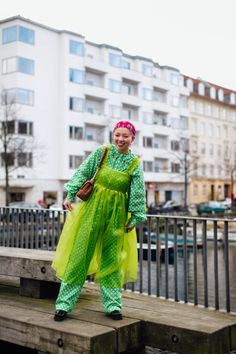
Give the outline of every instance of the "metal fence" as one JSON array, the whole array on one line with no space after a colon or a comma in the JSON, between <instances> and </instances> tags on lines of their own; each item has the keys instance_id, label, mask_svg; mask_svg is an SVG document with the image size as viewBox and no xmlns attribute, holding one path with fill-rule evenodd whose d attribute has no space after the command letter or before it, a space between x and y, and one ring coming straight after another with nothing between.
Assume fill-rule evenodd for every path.
<instances>
[{"instance_id":1,"label":"metal fence","mask_svg":"<svg viewBox=\"0 0 236 354\"><path fill-rule=\"evenodd\" d=\"M137 228L139 263L138 282L126 285L129 290L183 302L232 312L236 311L236 287L233 273L235 269L236 249L236 221L232 219L220 218L203 218L172 215L148 215L148 220L146 224L141 225ZM36 209L23 209L0 207L0 246L50 250L55 250L66 216L66 212ZM233 246L233 252L230 251Z\"/></svg>"}]
</instances>

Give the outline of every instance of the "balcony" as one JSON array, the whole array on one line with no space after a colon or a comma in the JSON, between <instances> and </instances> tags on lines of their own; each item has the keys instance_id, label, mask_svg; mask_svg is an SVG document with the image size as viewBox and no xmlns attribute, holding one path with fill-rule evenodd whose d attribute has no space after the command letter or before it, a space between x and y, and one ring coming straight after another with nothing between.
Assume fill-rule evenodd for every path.
<instances>
[{"instance_id":1,"label":"balcony","mask_svg":"<svg viewBox=\"0 0 236 354\"><path fill-rule=\"evenodd\" d=\"M95 72L102 74L104 74L108 72L108 66L105 62L101 61L100 61L96 59L91 56L90 57L86 56L84 59L84 64L85 68L87 68L94 71Z\"/></svg>"},{"instance_id":2,"label":"balcony","mask_svg":"<svg viewBox=\"0 0 236 354\"><path fill-rule=\"evenodd\" d=\"M154 134L165 135L165 136L169 136L171 132L171 130L170 126L167 126L158 124L154 124L152 127L152 130Z\"/></svg>"},{"instance_id":3,"label":"balcony","mask_svg":"<svg viewBox=\"0 0 236 354\"><path fill-rule=\"evenodd\" d=\"M109 123L109 118L103 114L104 113L98 111L93 108L88 107L87 110L87 112L84 112L83 116L84 120L84 122L90 124L100 126L107 126Z\"/></svg>"},{"instance_id":4,"label":"balcony","mask_svg":"<svg viewBox=\"0 0 236 354\"><path fill-rule=\"evenodd\" d=\"M84 92L86 96L94 97L98 100L102 100L100 101L107 100L109 97L109 93L104 87L96 85L96 83L92 81L89 80L85 83L84 88Z\"/></svg>"},{"instance_id":5,"label":"balcony","mask_svg":"<svg viewBox=\"0 0 236 354\"><path fill-rule=\"evenodd\" d=\"M121 96L121 100L123 104L131 106L136 107L136 108L141 106L141 102L142 103L139 97L137 96L122 93Z\"/></svg>"},{"instance_id":6,"label":"balcony","mask_svg":"<svg viewBox=\"0 0 236 354\"><path fill-rule=\"evenodd\" d=\"M167 113L169 112L169 106L166 102L162 101L154 100L152 102L153 110L154 110Z\"/></svg>"},{"instance_id":7,"label":"balcony","mask_svg":"<svg viewBox=\"0 0 236 354\"><path fill-rule=\"evenodd\" d=\"M153 83L152 81L153 87L160 89L164 91L166 91L170 90L171 86L170 83L169 83L166 81L162 80L158 78L153 77Z\"/></svg>"},{"instance_id":8,"label":"balcony","mask_svg":"<svg viewBox=\"0 0 236 354\"><path fill-rule=\"evenodd\" d=\"M127 70L123 69L122 68L121 73L122 78L123 78L130 81L135 82L137 84L142 81L142 74L140 72L132 70Z\"/></svg>"}]
</instances>

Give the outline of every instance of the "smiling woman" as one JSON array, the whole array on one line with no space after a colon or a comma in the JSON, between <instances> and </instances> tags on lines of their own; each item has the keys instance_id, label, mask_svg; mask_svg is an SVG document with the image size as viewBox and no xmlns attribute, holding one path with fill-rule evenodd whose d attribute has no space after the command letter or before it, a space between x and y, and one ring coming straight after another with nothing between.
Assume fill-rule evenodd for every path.
<instances>
[{"instance_id":1,"label":"smiling woman","mask_svg":"<svg viewBox=\"0 0 236 354\"><path fill-rule=\"evenodd\" d=\"M122 319L121 308L121 289L125 283L136 280L137 274L137 244L135 226L146 219L145 211L146 207L143 174L139 159L130 151L130 147L135 138L136 128L128 121L119 121L115 127L113 133L114 144L107 146L107 155L96 176L93 190L88 199L76 205L72 205L76 193L83 183L92 177L101 159L104 149L102 145L84 161L71 179L65 186L68 193L64 205L69 212L60 239L52 266L56 271L58 278L62 280L59 296L56 301L56 311L54 319L58 321L64 320L69 312L74 308L87 275L94 275L94 280L100 283L103 307L106 313L116 320Z\"/></svg>"}]
</instances>

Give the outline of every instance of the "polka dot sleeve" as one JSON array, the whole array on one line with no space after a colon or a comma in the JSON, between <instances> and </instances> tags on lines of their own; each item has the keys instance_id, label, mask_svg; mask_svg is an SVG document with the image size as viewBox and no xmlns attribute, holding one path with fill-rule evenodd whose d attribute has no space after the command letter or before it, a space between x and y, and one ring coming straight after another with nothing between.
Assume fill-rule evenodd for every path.
<instances>
[{"instance_id":1,"label":"polka dot sleeve","mask_svg":"<svg viewBox=\"0 0 236 354\"><path fill-rule=\"evenodd\" d=\"M68 183L65 184L65 188L67 192L67 199L72 202L74 201L76 193L85 181L92 177L100 160L102 155L103 148L101 145L99 148L92 153L87 157L76 171Z\"/></svg>"},{"instance_id":2,"label":"polka dot sleeve","mask_svg":"<svg viewBox=\"0 0 236 354\"><path fill-rule=\"evenodd\" d=\"M146 200L145 191L144 180L143 171L140 164L139 164L133 173L131 177L131 181L129 193L128 208L128 210L131 214L131 218L129 222L129 226L136 226L138 223L143 222L146 220Z\"/></svg>"}]
</instances>

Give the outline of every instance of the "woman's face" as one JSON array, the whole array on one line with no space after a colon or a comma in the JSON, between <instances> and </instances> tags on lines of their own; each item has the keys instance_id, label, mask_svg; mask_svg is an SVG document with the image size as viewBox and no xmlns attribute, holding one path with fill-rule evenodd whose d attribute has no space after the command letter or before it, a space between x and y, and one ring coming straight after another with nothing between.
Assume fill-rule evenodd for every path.
<instances>
[{"instance_id":1,"label":"woman's face","mask_svg":"<svg viewBox=\"0 0 236 354\"><path fill-rule=\"evenodd\" d=\"M126 128L116 128L113 134L114 143L115 145L118 149L120 153L127 153L129 150L129 148L134 140L134 138L130 130Z\"/></svg>"}]
</instances>

